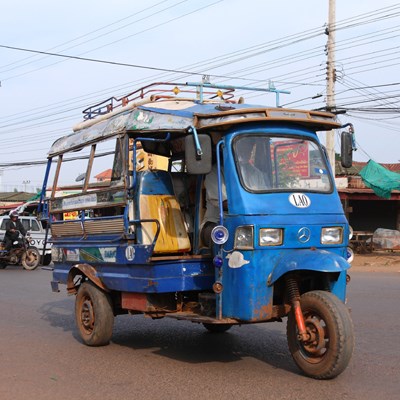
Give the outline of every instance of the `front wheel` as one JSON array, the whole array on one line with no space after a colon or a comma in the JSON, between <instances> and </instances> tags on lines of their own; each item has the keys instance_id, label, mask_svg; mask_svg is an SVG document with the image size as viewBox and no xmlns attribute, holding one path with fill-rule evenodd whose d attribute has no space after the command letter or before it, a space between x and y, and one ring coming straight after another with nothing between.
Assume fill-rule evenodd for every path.
<instances>
[{"instance_id":1,"label":"front wheel","mask_svg":"<svg viewBox=\"0 0 400 400\"><path fill-rule=\"evenodd\" d=\"M305 341L299 340L298 335L298 331L293 310L289 313L287 325L287 337L289 349L296 364L305 374L316 379L330 379L335 377L344 371L350 361L354 347L354 339L353 324L349 313L346 307L336 296L331 293L323 291L312 291L302 295L300 299L301 309L303 314L307 332L310 337Z\"/></svg>"},{"instance_id":2,"label":"front wheel","mask_svg":"<svg viewBox=\"0 0 400 400\"><path fill-rule=\"evenodd\" d=\"M33 270L37 268L40 262L40 255L38 250L34 247L29 247L23 254L21 258L21 263L24 269L29 270Z\"/></svg>"},{"instance_id":3,"label":"front wheel","mask_svg":"<svg viewBox=\"0 0 400 400\"><path fill-rule=\"evenodd\" d=\"M85 344L89 346L100 346L107 345L111 339L114 320L114 316L110 296L90 282L84 282L79 288L76 298L75 305L75 314L76 324L80 335Z\"/></svg>"}]
</instances>

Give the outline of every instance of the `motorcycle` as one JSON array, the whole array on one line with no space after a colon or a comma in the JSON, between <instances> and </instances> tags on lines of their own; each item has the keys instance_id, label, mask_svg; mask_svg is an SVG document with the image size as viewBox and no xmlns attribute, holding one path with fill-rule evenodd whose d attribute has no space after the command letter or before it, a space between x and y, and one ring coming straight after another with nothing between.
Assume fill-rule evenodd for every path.
<instances>
[{"instance_id":1,"label":"motorcycle","mask_svg":"<svg viewBox=\"0 0 400 400\"><path fill-rule=\"evenodd\" d=\"M30 246L30 237L27 235L25 238L18 230L18 239L14 241L10 250L5 250L5 243L3 242L0 243L0 269L4 269L8 265L22 265L23 268L27 270L32 270L36 269L40 262L40 255L38 250L35 246Z\"/></svg>"}]
</instances>

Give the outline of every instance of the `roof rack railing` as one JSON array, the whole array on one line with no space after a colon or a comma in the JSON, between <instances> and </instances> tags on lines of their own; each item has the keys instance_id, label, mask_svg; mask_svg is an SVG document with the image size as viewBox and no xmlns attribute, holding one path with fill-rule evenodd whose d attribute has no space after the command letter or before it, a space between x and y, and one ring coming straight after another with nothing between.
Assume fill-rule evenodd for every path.
<instances>
[{"instance_id":1,"label":"roof rack railing","mask_svg":"<svg viewBox=\"0 0 400 400\"><path fill-rule=\"evenodd\" d=\"M123 96L119 98L113 96L101 102L89 107L82 111L85 120L96 118L98 116L110 113L119 107L123 107L136 100L151 96L152 100L156 101L160 99L177 98L178 95L182 96L183 93L190 93L195 100L199 90L193 89L187 89L188 86L193 86L183 83L157 82L143 87ZM210 100L218 98L222 100L229 101L234 98L234 88L228 88L230 89L215 91L204 91L202 95L206 96Z\"/></svg>"},{"instance_id":2,"label":"roof rack railing","mask_svg":"<svg viewBox=\"0 0 400 400\"><path fill-rule=\"evenodd\" d=\"M279 107L279 93L289 94L291 92L276 89L270 81L268 88L261 88L240 86L213 84L210 83L208 77L203 77L203 82L197 82L178 83L168 82L158 82L147 85L119 98L113 96L101 102L89 107L82 111L84 120L89 120L112 112L121 107L127 106L129 103L149 97L151 101L156 101L162 99L166 99L177 98L178 95L182 96L183 92L191 94L194 100L201 103L206 100L214 100L218 98L223 101L229 103L243 102L242 98L238 99L237 101L233 100L235 90L257 91L266 92L274 92L276 95L276 106Z\"/></svg>"}]
</instances>

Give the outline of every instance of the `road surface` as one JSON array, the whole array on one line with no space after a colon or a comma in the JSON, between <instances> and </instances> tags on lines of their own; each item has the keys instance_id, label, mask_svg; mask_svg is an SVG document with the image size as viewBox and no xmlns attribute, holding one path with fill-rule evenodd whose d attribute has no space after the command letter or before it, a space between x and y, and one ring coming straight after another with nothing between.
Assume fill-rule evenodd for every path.
<instances>
[{"instance_id":1,"label":"road surface","mask_svg":"<svg viewBox=\"0 0 400 400\"><path fill-rule=\"evenodd\" d=\"M50 291L51 272L42 270L25 271L15 266L0 271L0 400L40 399L102 399L191 399L287 399L296 400L307 399L364 400L375 399L398 400L400 396L400 270L388 268L384 271L364 272L361 267L353 271L348 296L356 332L356 344L354 356L347 370L336 379L329 381L316 381L302 375L293 362L286 344L285 323L273 323L232 328L229 332L222 334L209 334L201 325L167 319L153 321L141 316L118 316L116 320L112 343L107 347L91 348L83 345L78 338L73 316L74 298L67 296L65 291L57 294Z\"/></svg>"}]
</instances>

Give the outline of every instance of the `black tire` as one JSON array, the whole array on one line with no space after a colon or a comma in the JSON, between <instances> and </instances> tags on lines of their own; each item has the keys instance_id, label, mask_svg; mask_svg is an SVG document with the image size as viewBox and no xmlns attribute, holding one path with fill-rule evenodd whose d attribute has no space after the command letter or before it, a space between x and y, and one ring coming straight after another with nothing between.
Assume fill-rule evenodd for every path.
<instances>
[{"instance_id":1,"label":"black tire","mask_svg":"<svg viewBox=\"0 0 400 400\"><path fill-rule=\"evenodd\" d=\"M0 263L0 269L5 269L6 268L8 264L6 263Z\"/></svg>"},{"instance_id":2,"label":"black tire","mask_svg":"<svg viewBox=\"0 0 400 400\"><path fill-rule=\"evenodd\" d=\"M228 331L232 326L232 324L219 324L203 323L203 325L209 332L216 333L222 333Z\"/></svg>"},{"instance_id":3,"label":"black tire","mask_svg":"<svg viewBox=\"0 0 400 400\"><path fill-rule=\"evenodd\" d=\"M79 288L76 298L75 305L75 317L76 323L80 336L85 344L89 346L103 346L109 344L112 334L114 319L112 304L109 295L90 282L84 282Z\"/></svg>"},{"instance_id":4,"label":"black tire","mask_svg":"<svg viewBox=\"0 0 400 400\"><path fill-rule=\"evenodd\" d=\"M51 254L45 254L44 257L42 255L42 265L44 266L48 266L51 262L52 261Z\"/></svg>"},{"instance_id":5,"label":"black tire","mask_svg":"<svg viewBox=\"0 0 400 400\"><path fill-rule=\"evenodd\" d=\"M34 247L29 247L23 254L21 258L21 263L24 269L27 270L33 270L37 268L39 266L40 262L40 255L38 249Z\"/></svg>"},{"instance_id":6,"label":"black tire","mask_svg":"<svg viewBox=\"0 0 400 400\"><path fill-rule=\"evenodd\" d=\"M345 370L352 356L354 345L354 333L353 324L348 309L336 296L329 292L321 291L312 291L302 295L300 300L302 312L304 316L307 332L313 336L312 340L305 342L298 340L298 332L293 310L289 313L287 325L287 337L289 349L296 364L307 375L316 379L330 379L336 377Z\"/></svg>"}]
</instances>

